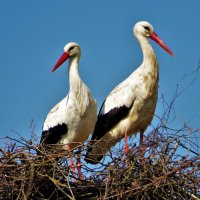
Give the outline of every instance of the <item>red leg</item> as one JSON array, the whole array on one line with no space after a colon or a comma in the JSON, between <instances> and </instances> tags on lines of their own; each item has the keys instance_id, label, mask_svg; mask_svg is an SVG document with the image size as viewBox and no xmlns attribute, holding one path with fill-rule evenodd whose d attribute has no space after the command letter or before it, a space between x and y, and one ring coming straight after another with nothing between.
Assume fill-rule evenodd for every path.
<instances>
[{"instance_id":1,"label":"red leg","mask_svg":"<svg viewBox=\"0 0 200 200\"><path fill-rule=\"evenodd\" d=\"M125 154L128 154L129 153L128 140L127 132L125 132L124 143L124 150Z\"/></svg>"},{"instance_id":2,"label":"red leg","mask_svg":"<svg viewBox=\"0 0 200 200\"><path fill-rule=\"evenodd\" d=\"M80 179L83 180L83 176L81 170L81 166L80 157L81 156L77 155L77 163L76 164L79 176Z\"/></svg>"},{"instance_id":3,"label":"red leg","mask_svg":"<svg viewBox=\"0 0 200 200\"><path fill-rule=\"evenodd\" d=\"M76 179L75 176L76 178L75 167L72 156L70 156L70 166L72 170L73 178L74 176L74 183L76 183ZM72 150L71 149L69 144L68 147L68 151Z\"/></svg>"}]
</instances>

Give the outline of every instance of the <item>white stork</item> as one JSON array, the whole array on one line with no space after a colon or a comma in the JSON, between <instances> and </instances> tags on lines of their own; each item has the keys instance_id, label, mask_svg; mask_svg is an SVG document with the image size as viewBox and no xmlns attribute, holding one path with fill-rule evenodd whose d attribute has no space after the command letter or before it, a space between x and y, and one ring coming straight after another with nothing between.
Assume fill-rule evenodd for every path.
<instances>
[{"instance_id":1,"label":"white stork","mask_svg":"<svg viewBox=\"0 0 200 200\"><path fill-rule=\"evenodd\" d=\"M172 51L164 43L154 31L153 27L149 22L142 21L135 24L133 31L136 38L141 46L143 54L143 63L127 78L111 91L112 92L108 95L100 109L95 127L87 152L85 160L89 163L94 164L98 163L106 152L120 140L124 137L125 143L124 149L126 153L129 151L127 143L127 137L140 131L140 145L143 141L143 133L151 122L153 118L156 106L158 91L158 79L159 81L158 63L154 52L148 40L148 38L153 40L171 55L173 55Z\"/></svg>"},{"instance_id":2,"label":"white stork","mask_svg":"<svg viewBox=\"0 0 200 200\"><path fill-rule=\"evenodd\" d=\"M81 53L80 47L77 43L71 42L64 47L64 52L52 70L53 72L63 63L69 58L69 92L67 96L51 109L47 116L43 126L43 130L41 139L41 143L44 147L50 145L55 145L56 143L56 148L60 148L62 150L70 150L75 148L87 139L89 135L93 132L97 116L97 104L90 91L80 78L78 70ZM74 164L71 157L71 162L73 173L75 174ZM81 178L81 168L78 167L78 173ZM77 161L77 165L80 166L80 157Z\"/></svg>"}]
</instances>

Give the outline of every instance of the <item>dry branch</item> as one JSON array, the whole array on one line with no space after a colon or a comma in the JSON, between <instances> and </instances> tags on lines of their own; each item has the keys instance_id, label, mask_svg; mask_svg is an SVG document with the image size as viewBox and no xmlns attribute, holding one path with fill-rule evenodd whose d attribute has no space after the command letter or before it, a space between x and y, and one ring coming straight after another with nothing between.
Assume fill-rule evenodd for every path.
<instances>
[{"instance_id":1,"label":"dry branch","mask_svg":"<svg viewBox=\"0 0 200 200\"><path fill-rule=\"evenodd\" d=\"M83 161L82 168L85 179L74 183L73 178L68 161L71 156L76 157L76 153L71 152L67 154L66 152L54 154L49 154L37 146L34 141L27 141L20 139L18 140L9 138L10 142L5 147L0 149L0 199L134 199L196 199L200 198L200 166L199 147L195 145L195 140L186 142L192 142L193 148L190 148L192 156L181 155L180 150L187 139L187 135L180 134L175 137L169 134L169 130L164 130L168 132L167 136L161 133L164 129L160 126L149 133L144 145L146 150L145 157L145 163L142 164L138 146L132 145L131 150L128 157L124 155L123 148L115 148L111 150L105 161L94 167L89 166ZM83 154L86 144L82 144ZM36 154L40 150L40 155Z\"/></svg>"}]
</instances>

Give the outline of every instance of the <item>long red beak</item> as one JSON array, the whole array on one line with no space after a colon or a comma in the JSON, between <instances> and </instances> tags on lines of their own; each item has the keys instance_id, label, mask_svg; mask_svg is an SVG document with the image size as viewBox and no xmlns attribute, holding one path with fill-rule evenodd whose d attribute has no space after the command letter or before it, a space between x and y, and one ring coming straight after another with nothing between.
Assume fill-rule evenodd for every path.
<instances>
[{"instance_id":1,"label":"long red beak","mask_svg":"<svg viewBox=\"0 0 200 200\"><path fill-rule=\"evenodd\" d=\"M68 53L64 52L59 59L56 64L53 68L51 72L53 72L61 65L70 57Z\"/></svg>"},{"instance_id":2,"label":"long red beak","mask_svg":"<svg viewBox=\"0 0 200 200\"><path fill-rule=\"evenodd\" d=\"M174 54L163 41L155 32L152 32L150 36L148 37L151 38L153 40L165 50L171 55L174 56Z\"/></svg>"}]
</instances>

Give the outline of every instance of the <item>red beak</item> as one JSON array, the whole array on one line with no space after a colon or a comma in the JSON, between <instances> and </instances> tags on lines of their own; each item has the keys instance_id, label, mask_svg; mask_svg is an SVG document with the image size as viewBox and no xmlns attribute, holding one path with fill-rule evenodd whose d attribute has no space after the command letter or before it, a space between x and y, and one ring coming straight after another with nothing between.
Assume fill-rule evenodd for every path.
<instances>
[{"instance_id":1,"label":"red beak","mask_svg":"<svg viewBox=\"0 0 200 200\"><path fill-rule=\"evenodd\" d=\"M68 53L64 52L59 59L56 64L53 68L51 72L53 72L61 65L70 57Z\"/></svg>"},{"instance_id":2,"label":"red beak","mask_svg":"<svg viewBox=\"0 0 200 200\"><path fill-rule=\"evenodd\" d=\"M165 50L171 55L174 56L174 54L162 40L154 31L153 33L150 33L152 34L148 37L151 38L153 40Z\"/></svg>"}]
</instances>

